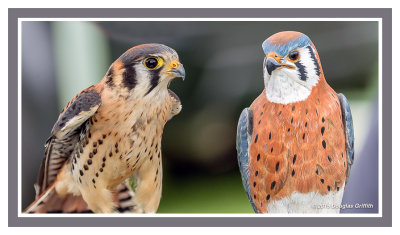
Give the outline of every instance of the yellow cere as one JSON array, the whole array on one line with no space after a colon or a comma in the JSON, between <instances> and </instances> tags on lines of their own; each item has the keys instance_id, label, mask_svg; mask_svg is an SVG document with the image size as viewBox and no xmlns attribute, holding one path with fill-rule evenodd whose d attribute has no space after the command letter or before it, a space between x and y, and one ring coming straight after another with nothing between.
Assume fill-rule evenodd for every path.
<instances>
[{"instance_id":1,"label":"yellow cere","mask_svg":"<svg viewBox=\"0 0 400 235\"><path fill-rule=\"evenodd\" d=\"M170 66L172 69L176 69L179 65L179 62L176 60L175 60L171 62Z\"/></svg>"}]
</instances>

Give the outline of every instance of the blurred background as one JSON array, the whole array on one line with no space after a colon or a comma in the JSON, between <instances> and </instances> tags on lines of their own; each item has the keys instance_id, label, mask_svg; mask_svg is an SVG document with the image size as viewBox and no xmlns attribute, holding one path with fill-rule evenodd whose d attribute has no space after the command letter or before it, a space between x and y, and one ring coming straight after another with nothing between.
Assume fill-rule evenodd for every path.
<instances>
[{"instance_id":1,"label":"blurred background","mask_svg":"<svg viewBox=\"0 0 400 235\"><path fill-rule=\"evenodd\" d=\"M300 31L308 35L317 47L327 81L337 93L344 93L348 99L352 110L355 132L355 160L342 204L372 203L373 209L345 209L341 213L378 213L378 36L378 22L330 22L234 22L193 22L144 22L44 22L23 21L22 26L22 208L28 206L34 199L34 185L44 153L44 144L61 110L70 99L81 90L101 80L112 62L128 49L138 44L155 42L165 44L175 49L185 67L187 76L185 81L175 80L170 87L181 99L183 106L182 112L167 123L163 136L163 193L158 213L254 213L243 188L237 163L235 145L237 121L243 108L247 107L263 90L262 64L264 56L261 45L265 39L276 32L288 30Z\"/></svg>"}]
</instances>

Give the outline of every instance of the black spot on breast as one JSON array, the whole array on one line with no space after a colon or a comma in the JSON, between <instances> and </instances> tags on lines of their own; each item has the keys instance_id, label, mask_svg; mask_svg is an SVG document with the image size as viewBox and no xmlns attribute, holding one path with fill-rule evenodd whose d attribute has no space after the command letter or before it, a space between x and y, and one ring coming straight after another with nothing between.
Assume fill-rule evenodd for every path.
<instances>
[{"instance_id":1,"label":"black spot on breast","mask_svg":"<svg viewBox=\"0 0 400 235\"><path fill-rule=\"evenodd\" d=\"M88 170L88 166L86 165L84 165L84 169L87 170Z\"/></svg>"},{"instance_id":2,"label":"black spot on breast","mask_svg":"<svg viewBox=\"0 0 400 235\"><path fill-rule=\"evenodd\" d=\"M255 176L258 176L258 171L255 171Z\"/></svg>"},{"instance_id":3,"label":"black spot on breast","mask_svg":"<svg viewBox=\"0 0 400 235\"><path fill-rule=\"evenodd\" d=\"M330 186L327 186L327 190L330 191L331 187L330 189Z\"/></svg>"},{"instance_id":4,"label":"black spot on breast","mask_svg":"<svg viewBox=\"0 0 400 235\"><path fill-rule=\"evenodd\" d=\"M93 142L93 147L97 147L97 142Z\"/></svg>"},{"instance_id":5,"label":"black spot on breast","mask_svg":"<svg viewBox=\"0 0 400 235\"><path fill-rule=\"evenodd\" d=\"M322 119L321 119L323 123L325 122L325 118L323 116Z\"/></svg>"},{"instance_id":6,"label":"black spot on breast","mask_svg":"<svg viewBox=\"0 0 400 235\"><path fill-rule=\"evenodd\" d=\"M103 168L100 168L99 171L102 172L103 172Z\"/></svg>"},{"instance_id":7,"label":"black spot on breast","mask_svg":"<svg viewBox=\"0 0 400 235\"><path fill-rule=\"evenodd\" d=\"M294 176L295 174L295 170L293 168L291 175Z\"/></svg>"},{"instance_id":8,"label":"black spot on breast","mask_svg":"<svg viewBox=\"0 0 400 235\"><path fill-rule=\"evenodd\" d=\"M277 172L279 169L279 160L276 164L275 169Z\"/></svg>"},{"instance_id":9,"label":"black spot on breast","mask_svg":"<svg viewBox=\"0 0 400 235\"><path fill-rule=\"evenodd\" d=\"M89 158L93 158L93 156L94 156L92 152L89 153Z\"/></svg>"},{"instance_id":10,"label":"black spot on breast","mask_svg":"<svg viewBox=\"0 0 400 235\"><path fill-rule=\"evenodd\" d=\"M94 155L97 154L97 149L93 149L93 153Z\"/></svg>"},{"instance_id":11,"label":"black spot on breast","mask_svg":"<svg viewBox=\"0 0 400 235\"><path fill-rule=\"evenodd\" d=\"M260 154L258 154L257 156L257 160L258 162L260 158Z\"/></svg>"},{"instance_id":12,"label":"black spot on breast","mask_svg":"<svg viewBox=\"0 0 400 235\"><path fill-rule=\"evenodd\" d=\"M292 106L292 111L296 110L295 109L295 106Z\"/></svg>"},{"instance_id":13,"label":"black spot on breast","mask_svg":"<svg viewBox=\"0 0 400 235\"><path fill-rule=\"evenodd\" d=\"M305 137L305 133L304 132L302 138L304 141Z\"/></svg>"},{"instance_id":14,"label":"black spot on breast","mask_svg":"<svg viewBox=\"0 0 400 235\"><path fill-rule=\"evenodd\" d=\"M271 154L273 151L273 146L271 149Z\"/></svg>"},{"instance_id":15,"label":"black spot on breast","mask_svg":"<svg viewBox=\"0 0 400 235\"><path fill-rule=\"evenodd\" d=\"M82 177L84 174L82 170L79 171L79 172Z\"/></svg>"},{"instance_id":16,"label":"black spot on breast","mask_svg":"<svg viewBox=\"0 0 400 235\"><path fill-rule=\"evenodd\" d=\"M276 182L277 181L273 181L271 184L271 188L270 186L271 190L273 190L274 186L275 188Z\"/></svg>"},{"instance_id":17,"label":"black spot on breast","mask_svg":"<svg viewBox=\"0 0 400 235\"><path fill-rule=\"evenodd\" d=\"M256 187L256 182L253 182L253 187Z\"/></svg>"},{"instance_id":18,"label":"black spot on breast","mask_svg":"<svg viewBox=\"0 0 400 235\"><path fill-rule=\"evenodd\" d=\"M270 198L270 194L269 193L266 197L267 202Z\"/></svg>"},{"instance_id":19,"label":"black spot on breast","mask_svg":"<svg viewBox=\"0 0 400 235\"><path fill-rule=\"evenodd\" d=\"M255 138L254 143L257 143L258 137L258 133Z\"/></svg>"},{"instance_id":20,"label":"black spot on breast","mask_svg":"<svg viewBox=\"0 0 400 235\"><path fill-rule=\"evenodd\" d=\"M326 148L326 143L324 139L322 142L322 145L325 150Z\"/></svg>"},{"instance_id":21,"label":"black spot on breast","mask_svg":"<svg viewBox=\"0 0 400 235\"><path fill-rule=\"evenodd\" d=\"M321 133L323 136L325 129L325 127L322 127L321 129Z\"/></svg>"},{"instance_id":22,"label":"black spot on breast","mask_svg":"<svg viewBox=\"0 0 400 235\"><path fill-rule=\"evenodd\" d=\"M271 138L271 132L269 132L269 141Z\"/></svg>"},{"instance_id":23,"label":"black spot on breast","mask_svg":"<svg viewBox=\"0 0 400 235\"><path fill-rule=\"evenodd\" d=\"M253 198L256 199L256 195L253 195Z\"/></svg>"},{"instance_id":24,"label":"black spot on breast","mask_svg":"<svg viewBox=\"0 0 400 235\"><path fill-rule=\"evenodd\" d=\"M308 124L308 123L306 121L305 126L306 128Z\"/></svg>"},{"instance_id":25,"label":"black spot on breast","mask_svg":"<svg viewBox=\"0 0 400 235\"><path fill-rule=\"evenodd\" d=\"M332 159L330 155L328 155L328 161L331 162L332 162Z\"/></svg>"},{"instance_id":26,"label":"black spot on breast","mask_svg":"<svg viewBox=\"0 0 400 235\"><path fill-rule=\"evenodd\" d=\"M88 165L91 165L92 164L92 160L90 159L87 161Z\"/></svg>"},{"instance_id":27,"label":"black spot on breast","mask_svg":"<svg viewBox=\"0 0 400 235\"><path fill-rule=\"evenodd\" d=\"M290 128L288 128L287 132L290 132Z\"/></svg>"},{"instance_id":28,"label":"black spot on breast","mask_svg":"<svg viewBox=\"0 0 400 235\"><path fill-rule=\"evenodd\" d=\"M291 123L293 123L293 116L291 119Z\"/></svg>"},{"instance_id":29,"label":"black spot on breast","mask_svg":"<svg viewBox=\"0 0 400 235\"><path fill-rule=\"evenodd\" d=\"M98 142L100 146L103 142L100 138L98 141Z\"/></svg>"},{"instance_id":30,"label":"black spot on breast","mask_svg":"<svg viewBox=\"0 0 400 235\"><path fill-rule=\"evenodd\" d=\"M293 164L295 164L297 156L295 153L293 159Z\"/></svg>"},{"instance_id":31,"label":"black spot on breast","mask_svg":"<svg viewBox=\"0 0 400 235\"><path fill-rule=\"evenodd\" d=\"M324 183L324 179L320 179L321 183L323 184Z\"/></svg>"}]
</instances>

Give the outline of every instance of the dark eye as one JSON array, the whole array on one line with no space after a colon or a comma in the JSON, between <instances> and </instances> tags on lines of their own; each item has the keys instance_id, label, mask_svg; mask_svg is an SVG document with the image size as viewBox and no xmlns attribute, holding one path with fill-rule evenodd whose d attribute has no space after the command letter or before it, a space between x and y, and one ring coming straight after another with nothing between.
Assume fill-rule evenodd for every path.
<instances>
[{"instance_id":1,"label":"dark eye","mask_svg":"<svg viewBox=\"0 0 400 235\"><path fill-rule=\"evenodd\" d=\"M293 61L296 61L299 57L299 52L297 50L293 50L295 51L291 51L288 55L288 58Z\"/></svg>"},{"instance_id":2,"label":"dark eye","mask_svg":"<svg viewBox=\"0 0 400 235\"><path fill-rule=\"evenodd\" d=\"M156 58L150 57L151 58L147 58L144 63L147 68L152 69L156 68L158 64L158 60Z\"/></svg>"}]
</instances>

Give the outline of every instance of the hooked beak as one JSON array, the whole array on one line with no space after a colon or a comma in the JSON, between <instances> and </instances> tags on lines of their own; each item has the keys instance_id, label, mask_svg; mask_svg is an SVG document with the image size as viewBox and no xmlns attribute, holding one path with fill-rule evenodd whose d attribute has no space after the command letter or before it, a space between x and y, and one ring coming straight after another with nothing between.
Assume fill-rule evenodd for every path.
<instances>
[{"instance_id":1,"label":"hooked beak","mask_svg":"<svg viewBox=\"0 0 400 235\"><path fill-rule=\"evenodd\" d=\"M274 70L280 67L282 67L282 65L278 63L275 59L271 58L267 58L267 61L266 66L268 74L271 75Z\"/></svg>"},{"instance_id":2,"label":"hooked beak","mask_svg":"<svg viewBox=\"0 0 400 235\"><path fill-rule=\"evenodd\" d=\"M178 64L180 65L176 68L172 69L169 71L167 71L175 77L181 77L183 81L185 78L185 70L182 64Z\"/></svg>"},{"instance_id":3,"label":"hooked beak","mask_svg":"<svg viewBox=\"0 0 400 235\"><path fill-rule=\"evenodd\" d=\"M267 59L266 64L266 68L269 75L271 75L274 70L281 68L296 69L294 66L287 64L282 64L281 61L282 57L273 52L270 52L266 57Z\"/></svg>"}]
</instances>

